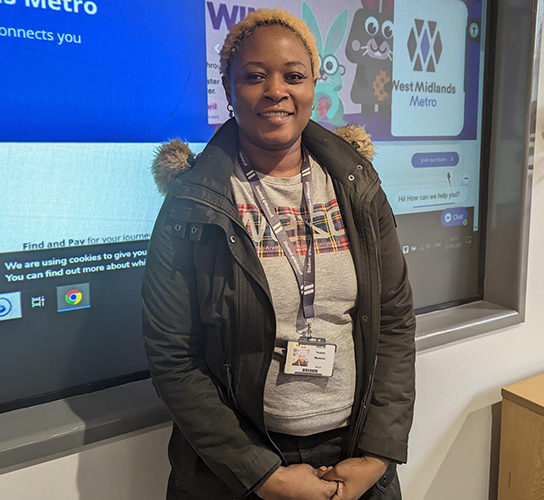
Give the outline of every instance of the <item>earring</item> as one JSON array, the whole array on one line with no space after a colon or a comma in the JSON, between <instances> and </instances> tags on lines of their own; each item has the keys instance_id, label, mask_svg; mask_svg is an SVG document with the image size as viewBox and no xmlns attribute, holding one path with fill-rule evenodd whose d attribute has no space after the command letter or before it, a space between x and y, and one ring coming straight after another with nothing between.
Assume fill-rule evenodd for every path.
<instances>
[{"instance_id":1,"label":"earring","mask_svg":"<svg viewBox=\"0 0 544 500\"><path fill-rule=\"evenodd\" d=\"M315 105L316 104L312 103L312 108L311 106L312 111L315 110Z\"/></svg>"},{"instance_id":2,"label":"earring","mask_svg":"<svg viewBox=\"0 0 544 500\"><path fill-rule=\"evenodd\" d=\"M234 115L234 110L233 106L229 103L227 105L227 109L229 113L229 117L232 118Z\"/></svg>"}]
</instances>

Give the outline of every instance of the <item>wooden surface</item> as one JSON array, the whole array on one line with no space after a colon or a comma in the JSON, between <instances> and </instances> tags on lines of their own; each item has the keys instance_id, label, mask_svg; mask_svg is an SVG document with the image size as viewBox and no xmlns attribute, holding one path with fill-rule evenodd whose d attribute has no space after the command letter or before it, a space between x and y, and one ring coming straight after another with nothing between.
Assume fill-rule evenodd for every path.
<instances>
[{"instance_id":1,"label":"wooden surface","mask_svg":"<svg viewBox=\"0 0 544 500\"><path fill-rule=\"evenodd\" d=\"M498 500L544 500L544 376L538 376L503 389L500 454Z\"/></svg>"},{"instance_id":2,"label":"wooden surface","mask_svg":"<svg viewBox=\"0 0 544 500\"><path fill-rule=\"evenodd\" d=\"M540 414L544 415L544 373L530 378L503 388L502 393L503 398L508 399L517 403Z\"/></svg>"}]
</instances>

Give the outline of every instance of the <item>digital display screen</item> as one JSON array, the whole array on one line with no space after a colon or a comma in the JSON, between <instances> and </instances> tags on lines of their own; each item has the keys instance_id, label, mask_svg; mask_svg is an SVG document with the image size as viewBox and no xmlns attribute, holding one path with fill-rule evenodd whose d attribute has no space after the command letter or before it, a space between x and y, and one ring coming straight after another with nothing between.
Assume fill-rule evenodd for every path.
<instances>
[{"instance_id":1,"label":"digital display screen","mask_svg":"<svg viewBox=\"0 0 544 500\"><path fill-rule=\"evenodd\" d=\"M374 163L398 222L401 241L409 266L416 308L427 308L441 304L477 298L480 293L480 278L477 271L480 248L479 213L481 135L485 53L485 22L486 4L480 0L349 0L330 2L290 0L279 4L305 21L316 38L320 59L320 75L316 84L312 119L329 129L348 124L364 125L371 136L377 151ZM221 84L218 52L230 26L256 8L270 6L266 0L241 0L232 4L218 1L206 1L206 30L208 121L212 127L228 119L227 103ZM438 246L438 233L456 239L458 246L450 247L445 240ZM431 276L441 276L440 280L422 280L432 268Z\"/></svg>"},{"instance_id":2,"label":"digital display screen","mask_svg":"<svg viewBox=\"0 0 544 500\"><path fill-rule=\"evenodd\" d=\"M486 2L471 0L360 0L324 1L206 0L136 2L95 0L0 0L0 56L4 70L0 83L0 175L2 180L0 230L0 378L18 382L1 386L0 411L134 377L145 376L146 362L140 331L140 284L149 236L162 201L149 170L157 145L174 136L189 142L194 153L200 152L217 126L229 117L219 71L219 50L229 27L256 8L280 6L304 19L317 39L321 64L312 119L330 129L347 124L365 125L378 151L373 161L398 221L401 243L409 265L417 307L428 307L478 296L479 191Z\"/></svg>"}]
</instances>

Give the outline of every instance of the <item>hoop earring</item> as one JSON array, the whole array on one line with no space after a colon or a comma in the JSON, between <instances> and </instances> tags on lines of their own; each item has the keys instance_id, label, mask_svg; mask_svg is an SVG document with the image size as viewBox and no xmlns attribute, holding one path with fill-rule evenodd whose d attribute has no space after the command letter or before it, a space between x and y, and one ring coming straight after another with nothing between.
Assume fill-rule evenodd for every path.
<instances>
[{"instance_id":1,"label":"hoop earring","mask_svg":"<svg viewBox=\"0 0 544 500\"><path fill-rule=\"evenodd\" d=\"M229 113L229 117L232 118L234 115L234 110L233 106L229 103L227 105L227 109Z\"/></svg>"},{"instance_id":2,"label":"hoop earring","mask_svg":"<svg viewBox=\"0 0 544 500\"><path fill-rule=\"evenodd\" d=\"M312 108L311 106L312 111L315 110L315 105L316 104L312 103Z\"/></svg>"}]
</instances>

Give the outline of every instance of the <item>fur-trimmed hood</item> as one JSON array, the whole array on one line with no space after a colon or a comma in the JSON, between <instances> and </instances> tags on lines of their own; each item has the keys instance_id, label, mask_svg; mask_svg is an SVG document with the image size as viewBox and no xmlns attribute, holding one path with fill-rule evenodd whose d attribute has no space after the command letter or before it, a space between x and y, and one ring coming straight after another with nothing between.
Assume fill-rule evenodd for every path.
<instances>
[{"instance_id":1,"label":"fur-trimmed hood","mask_svg":"<svg viewBox=\"0 0 544 500\"><path fill-rule=\"evenodd\" d=\"M165 195L173 181L178 175L192 166L195 161L195 157L188 145L179 139L173 139L168 142L160 146L158 150L152 165L153 176L159 192ZM370 137L363 126L347 125L334 130L334 133L348 142L365 158L371 161L376 153Z\"/></svg>"}]
</instances>

